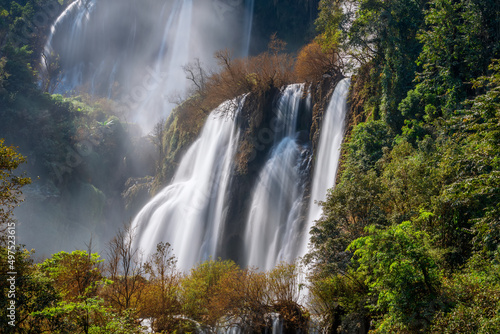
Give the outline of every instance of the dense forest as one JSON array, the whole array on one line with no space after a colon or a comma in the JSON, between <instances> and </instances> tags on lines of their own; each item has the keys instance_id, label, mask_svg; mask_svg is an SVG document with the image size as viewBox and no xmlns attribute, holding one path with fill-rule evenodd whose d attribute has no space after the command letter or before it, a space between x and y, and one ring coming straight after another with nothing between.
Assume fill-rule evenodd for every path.
<instances>
[{"instance_id":1,"label":"dense forest","mask_svg":"<svg viewBox=\"0 0 500 334\"><path fill-rule=\"evenodd\" d=\"M351 127L343 149L344 153L337 185L323 205L324 216L311 231L313 250L307 257L314 273L311 279L315 306L324 317L331 331L350 332L359 326L374 333L491 333L500 331L498 316L498 237L500 181L499 176L500 65L497 60L500 50L500 9L497 1L362 1L352 4L322 1L318 24L320 41L362 64L355 69L350 97L351 109Z\"/></svg>"},{"instance_id":2,"label":"dense forest","mask_svg":"<svg viewBox=\"0 0 500 334\"><path fill-rule=\"evenodd\" d=\"M279 318L284 332L371 333L500 333L500 2L493 0L394 0L320 1L315 21L316 36L296 52L288 53L279 33L271 38L268 50L246 59L233 59L227 50L216 53L220 71L209 74L196 62L185 67L193 85L190 96L147 140L125 121L111 100L83 95L70 97L49 94L50 84L39 83L37 73L43 41L53 20L66 7L66 1L0 1L0 138L0 190L1 256L0 308L2 333L140 333L140 320L148 319L154 332L215 332L237 326L245 333L263 333ZM269 272L240 267L231 260L211 259L182 274L176 267L176 258L169 244L160 243L152 256L143 260L132 246L132 234L122 228L109 242L97 241L107 250L98 255L90 239L82 250L56 253L43 259L12 241L15 235L13 209L22 203L22 191L36 192L50 207L46 213L56 216L69 205L63 201L73 192L86 195L81 215L91 214L96 225L107 220L103 209L123 195L158 189L171 177L178 156L195 137L208 112L223 101L248 93L260 96L289 83L304 82L314 85L341 76L351 76L348 123L336 185L322 204L323 216L311 230L310 252L300 262L280 265ZM42 178L37 189L29 188L30 178L20 170ZM243 150L238 159L244 171L247 158ZM287 12L271 12L286 23ZM78 154L68 156L68 147L80 148ZM302 296L306 286L310 297L305 303ZM283 27L259 27L280 32ZM15 146L31 148L19 154ZM125 188L128 177L136 187ZM15 267L15 284L10 278ZM299 1L307 6L314 1ZM57 72L57 64L48 67Z\"/></svg>"}]
</instances>

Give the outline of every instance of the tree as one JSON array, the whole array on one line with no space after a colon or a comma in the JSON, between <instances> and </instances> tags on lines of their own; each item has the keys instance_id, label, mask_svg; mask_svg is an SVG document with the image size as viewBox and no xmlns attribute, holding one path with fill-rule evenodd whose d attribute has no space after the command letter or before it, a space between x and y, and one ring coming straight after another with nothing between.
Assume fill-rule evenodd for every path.
<instances>
[{"instance_id":1,"label":"tree","mask_svg":"<svg viewBox=\"0 0 500 334\"><path fill-rule=\"evenodd\" d=\"M112 283L106 287L102 293L106 299L114 309L120 312L131 310L138 312L137 308L139 307L141 298L145 285L145 278L143 277L144 267L139 256L139 250L133 248L133 240L134 236L133 231L128 227L119 230L115 237L111 240L108 246L107 263L106 267L108 276Z\"/></svg>"},{"instance_id":2,"label":"tree","mask_svg":"<svg viewBox=\"0 0 500 334\"><path fill-rule=\"evenodd\" d=\"M152 254L144 266L145 272L149 277L149 281L143 295L143 316L152 319L152 328L158 332L174 332L179 325L180 320L177 316L181 313L181 305L178 299L179 289L180 275L176 269L176 259L172 252L171 244L162 242L157 245L156 253Z\"/></svg>"},{"instance_id":3,"label":"tree","mask_svg":"<svg viewBox=\"0 0 500 334\"><path fill-rule=\"evenodd\" d=\"M386 219L383 209L383 204L381 200L382 190L381 182L373 171L365 172L356 167L346 171L347 176L333 190L329 190L326 201L321 204L323 208L323 215L311 229L311 242L313 249L306 257L307 262L312 265L315 273L319 277L332 274L346 274L352 253L345 251L349 244L356 239L366 235L365 228L370 225L387 225Z\"/></svg>"},{"instance_id":4,"label":"tree","mask_svg":"<svg viewBox=\"0 0 500 334\"><path fill-rule=\"evenodd\" d=\"M77 250L70 253L64 252L57 253L39 265L40 271L53 280L53 284L62 299L55 307L47 307L38 313L38 316L47 320L49 327L54 327L53 330L61 326L72 328L81 328L84 333L88 334L92 323L95 309L94 299L97 295L97 291L100 285L105 284L100 268L100 264L102 261L97 253L88 253L84 251ZM69 319L65 318L69 313Z\"/></svg>"},{"instance_id":5,"label":"tree","mask_svg":"<svg viewBox=\"0 0 500 334\"><path fill-rule=\"evenodd\" d=\"M368 228L368 236L357 239L347 248L354 252L353 271L362 278L376 298L375 304L368 305L380 318L375 331L380 333L405 331L414 332L425 330L430 325L435 313L439 308L440 298L441 272L430 242L430 237L427 233L416 230L411 222L409 221L383 229L372 226Z\"/></svg>"},{"instance_id":6,"label":"tree","mask_svg":"<svg viewBox=\"0 0 500 334\"><path fill-rule=\"evenodd\" d=\"M35 251L29 251L19 246L13 250L3 246L0 249L0 271L4 274L12 271L10 267L14 262L15 268L15 290L10 289L12 281L9 280L12 276L3 275L0 281L0 292L4 297L0 299L0 316L5 320L0 322L0 332L5 333L41 333L44 325L42 321L32 314L41 311L45 308L49 307L60 301L60 296L54 287L53 280L40 271L37 265L33 264L32 255ZM11 301L15 301L15 319L7 317L11 315L9 309ZM10 321L14 321L15 327L9 324Z\"/></svg>"},{"instance_id":7,"label":"tree","mask_svg":"<svg viewBox=\"0 0 500 334\"><path fill-rule=\"evenodd\" d=\"M285 332L298 329L307 330L308 317L305 315L305 311L300 304L301 291L305 286L305 277L301 266L297 263L280 263L273 269L267 273L267 282L268 298L267 305L283 319L283 327Z\"/></svg>"},{"instance_id":8,"label":"tree","mask_svg":"<svg viewBox=\"0 0 500 334\"><path fill-rule=\"evenodd\" d=\"M495 333L500 332L500 302L500 275L499 266L496 260L494 263L489 259L477 254L472 257L466 266L463 271L456 273L448 279L444 280L442 289L447 301L447 307L437 314L428 333L439 334L459 334L476 333L480 334Z\"/></svg>"},{"instance_id":9,"label":"tree","mask_svg":"<svg viewBox=\"0 0 500 334\"><path fill-rule=\"evenodd\" d=\"M103 283L103 277L101 271L100 265L103 261L97 253L89 253L86 251L76 250L70 253L63 251L55 254L50 258L40 264L40 270L49 277L54 280L54 285L63 298L68 301L73 301L81 299L81 297L87 298L96 296L99 285Z\"/></svg>"},{"instance_id":10,"label":"tree","mask_svg":"<svg viewBox=\"0 0 500 334\"><path fill-rule=\"evenodd\" d=\"M485 0L432 0L425 17L426 26L418 33L418 39L422 45L422 51L418 58L418 62L422 69L416 76L418 83L414 91L417 96L413 99L423 115L425 109L426 116L431 120L443 116L447 118L451 116L455 110L460 108L460 103L475 93L473 88L472 81L479 76L484 75L492 59L500 56L500 33L498 29L500 25L499 6L498 2Z\"/></svg>"},{"instance_id":11,"label":"tree","mask_svg":"<svg viewBox=\"0 0 500 334\"><path fill-rule=\"evenodd\" d=\"M181 290L180 297L183 313L190 319L194 320L206 330L212 332L216 332L219 327L226 327L237 322L239 313L234 312L235 307L234 303L238 301L239 292L236 288L236 283L240 276L241 270L232 260L216 260L211 259L200 264L192 269L189 276L185 277L181 282Z\"/></svg>"},{"instance_id":12,"label":"tree","mask_svg":"<svg viewBox=\"0 0 500 334\"><path fill-rule=\"evenodd\" d=\"M26 158L17 152L16 148L4 145L4 139L0 139L0 232L2 236L0 240L2 246L6 243L8 234L6 232L7 228L15 226L13 223L13 209L19 205L23 200L21 197L22 193L21 188L27 184L31 183L31 179L23 174L20 176L15 175L15 170L22 164L26 162Z\"/></svg>"},{"instance_id":13,"label":"tree","mask_svg":"<svg viewBox=\"0 0 500 334\"><path fill-rule=\"evenodd\" d=\"M466 101L465 108L456 112L447 123L447 140L443 142L443 153L441 167L447 181L439 198L440 210L435 212L443 218L442 228L447 233L444 239L446 246L454 249L457 256L463 259L468 257L473 247L477 251L483 251L493 258L500 244L500 230L499 226L500 218L500 165L498 159L500 152L500 126L498 122L500 115L500 63L497 59L490 66L491 75L481 77L473 81L477 90L486 92L470 100Z\"/></svg>"},{"instance_id":14,"label":"tree","mask_svg":"<svg viewBox=\"0 0 500 334\"><path fill-rule=\"evenodd\" d=\"M127 312L120 314L114 313L110 307L106 307L103 300L99 298L88 298L83 301L68 302L62 301L52 306L47 307L41 311L33 312L33 317L43 324L36 329L40 332L61 333L104 334L137 334L144 333L144 328L139 325Z\"/></svg>"}]
</instances>

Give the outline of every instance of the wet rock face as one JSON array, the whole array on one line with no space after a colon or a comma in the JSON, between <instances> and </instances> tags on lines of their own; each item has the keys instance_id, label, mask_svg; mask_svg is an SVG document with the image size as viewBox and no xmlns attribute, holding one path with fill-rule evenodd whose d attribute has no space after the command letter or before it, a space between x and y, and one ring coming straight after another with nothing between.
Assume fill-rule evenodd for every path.
<instances>
[{"instance_id":1,"label":"wet rock face","mask_svg":"<svg viewBox=\"0 0 500 334\"><path fill-rule=\"evenodd\" d=\"M229 199L227 216L223 235L219 248L220 257L229 258L240 264L243 259L243 238L244 226L250 204L252 191L259 173L266 161L269 151L273 144L271 129L271 122L273 114L273 106L280 92L276 87L258 95L249 95L245 101L245 105L238 120L242 134L235 160L235 171L230 190L231 195Z\"/></svg>"}]
</instances>

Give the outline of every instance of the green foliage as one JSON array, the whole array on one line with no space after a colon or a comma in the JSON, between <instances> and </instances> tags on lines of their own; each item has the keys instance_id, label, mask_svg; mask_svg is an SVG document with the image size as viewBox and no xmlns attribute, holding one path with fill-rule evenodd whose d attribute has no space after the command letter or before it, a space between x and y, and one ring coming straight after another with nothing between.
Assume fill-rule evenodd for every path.
<instances>
[{"instance_id":1,"label":"green foliage","mask_svg":"<svg viewBox=\"0 0 500 334\"><path fill-rule=\"evenodd\" d=\"M320 34L317 40L325 47L330 48L334 47L343 50L344 57L340 62L348 67L357 67L356 64L366 65L370 63L374 64L374 79L372 83L377 89L377 107L381 112L384 120L394 134L399 134L404 120L398 109L399 104L409 90L414 87L414 73L417 68L415 62L421 50L421 46L417 41L417 33L424 22L424 12L425 0L405 1L384 1L362 0L360 1L320 1L320 13L316 22Z\"/></svg>"},{"instance_id":2,"label":"green foliage","mask_svg":"<svg viewBox=\"0 0 500 334\"><path fill-rule=\"evenodd\" d=\"M317 270L321 272L320 276L332 273L345 272L349 263L351 255L344 251L350 243L364 233L365 227L375 224L380 225L386 224L383 212L383 204L381 200L382 186L374 171L366 173L354 167L345 173L350 176L342 180L334 190L329 191L326 202L322 203L323 211L323 216L311 230L311 237L310 241L314 247L313 252L309 255L313 261Z\"/></svg>"},{"instance_id":3,"label":"green foliage","mask_svg":"<svg viewBox=\"0 0 500 334\"><path fill-rule=\"evenodd\" d=\"M449 334L454 333L494 333L500 331L500 319L498 315L500 308L500 291L499 270L498 261L492 263L478 255L470 259L470 264L466 267L464 271L456 274L451 278L443 280L443 292L447 302L448 306L445 310L438 313L429 332Z\"/></svg>"},{"instance_id":4,"label":"green foliage","mask_svg":"<svg viewBox=\"0 0 500 334\"><path fill-rule=\"evenodd\" d=\"M341 330L349 330L349 326L357 329L366 328L365 323L369 321L369 310L365 307L373 298L367 294L368 289L364 282L357 277L355 272L343 272L341 273L333 274L323 277L313 277L309 288L311 295L310 308L312 313L321 316L322 320L321 327L332 332L337 332Z\"/></svg>"},{"instance_id":5,"label":"green foliage","mask_svg":"<svg viewBox=\"0 0 500 334\"><path fill-rule=\"evenodd\" d=\"M355 240L347 250L354 250L354 267L358 275L363 278L369 289L376 297L376 305L369 305L375 312L382 315L376 327L376 332L384 333L405 330L416 332L427 327L432 319L436 306L439 302L439 294L441 275L430 241L430 237L427 233L416 230L412 223L408 221L382 229L378 229L372 225L368 230L369 235Z\"/></svg>"},{"instance_id":6,"label":"green foliage","mask_svg":"<svg viewBox=\"0 0 500 334\"><path fill-rule=\"evenodd\" d=\"M455 116L449 121L450 140L446 146L446 166L447 177L452 180L446 188L443 197L443 201L454 210L455 214L468 220L467 228L474 224L474 229L477 233L475 237L474 245L478 248L490 252L495 252L500 242L498 233L500 189L500 165L499 160L500 148L500 126L498 122L500 106L500 66L497 60L490 65L491 76L483 76L474 82L479 89L487 89L486 93L479 95L474 99L467 102L471 109L457 111Z\"/></svg>"},{"instance_id":7,"label":"green foliage","mask_svg":"<svg viewBox=\"0 0 500 334\"><path fill-rule=\"evenodd\" d=\"M381 181L384 188L384 192L382 199L387 209L386 214L390 221L397 223L407 219L418 217L419 213L423 210L431 210L429 199L439 194L441 184L439 171L435 170L436 157L433 155L419 149L415 149L412 145L405 141L400 141L389 153L385 154L383 161L383 172L381 176Z\"/></svg>"},{"instance_id":8,"label":"green foliage","mask_svg":"<svg viewBox=\"0 0 500 334\"><path fill-rule=\"evenodd\" d=\"M336 49L340 44L342 35L341 34L341 30L344 17L340 5L342 4L338 1L331 1L321 0L319 3L319 13L315 22L317 29L320 33L316 38L316 39L323 50L329 50Z\"/></svg>"},{"instance_id":9,"label":"green foliage","mask_svg":"<svg viewBox=\"0 0 500 334\"><path fill-rule=\"evenodd\" d=\"M231 260L221 261L211 259L200 264L191 270L190 275L181 282L182 291L181 292L181 300L183 311L189 318L199 322L203 322L214 329L222 314L219 312L224 310L209 307L213 301L217 302L218 297L223 298L218 292L224 286L221 286L226 280L237 275L240 270L238 266Z\"/></svg>"},{"instance_id":10,"label":"green foliage","mask_svg":"<svg viewBox=\"0 0 500 334\"><path fill-rule=\"evenodd\" d=\"M41 332L39 321L31 316L32 313L42 311L45 307L49 307L60 299L52 284L52 280L41 273L33 263L32 257L33 251L29 251L19 246L9 248L6 246L0 246L0 269L2 273L13 272L10 268L11 264L15 266L15 291L11 290L10 283L7 279L13 277L5 275L0 282L0 292L4 297L0 299L0 315L5 321L0 322L0 331L3 333L16 333L17 330L23 332L31 330ZM15 327L8 325L8 321L12 320L7 317L11 300L15 302L16 317L15 318Z\"/></svg>"},{"instance_id":11,"label":"green foliage","mask_svg":"<svg viewBox=\"0 0 500 334\"><path fill-rule=\"evenodd\" d=\"M341 31L362 55L358 60L364 64L354 79L351 97L353 114L352 129L348 137L339 181L323 205L324 213L311 232L313 249L307 258L313 266L313 294L320 313L327 317L327 326L336 330L348 330L354 321L362 324L371 318L376 320L375 332L396 332L409 333L425 331L438 333L467 332L496 332L498 303L496 296L497 283L484 277L496 273L496 259L500 238L499 155L500 63L492 60L499 52L498 4L487 1L458 1L436 0L428 2L379 1L360 1L352 26ZM484 259L481 269L470 269L478 257ZM466 295L470 302L455 295ZM329 22L337 24L332 15ZM484 294L489 288L492 296Z\"/></svg>"},{"instance_id":12,"label":"green foliage","mask_svg":"<svg viewBox=\"0 0 500 334\"><path fill-rule=\"evenodd\" d=\"M99 285L104 283L102 274L98 265L104 260L99 260L100 256L96 253L89 254L85 251L76 250L70 253L64 252L57 253L40 264L40 271L49 277L54 280L54 285L64 300L73 301L83 298L91 297L95 296Z\"/></svg>"},{"instance_id":13,"label":"green foliage","mask_svg":"<svg viewBox=\"0 0 500 334\"><path fill-rule=\"evenodd\" d=\"M15 173L15 170L22 164L26 162L25 157L18 153L16 149L11 146L9 147L4 145L4 139L0 139L0 229L3 233L7 227L6 224L12 222L12 210L22 201L21 194L21 188L27 184L31 183L31 179L23 175L18 177ZM5 235L2 235L2 242L3 243Z\"/></svg>"},{"instance_id":14,"label":"green foliage","mask_svg":"<svg viewBox=\"0 0 500 334\"><path fill-rule=\"evenodd\" d=\"M473 1L465 0L459 1L437 0L431 2L431 6L426 16L426 29L420 33L419 38L423 45L423 49L418 62L423 65L423 71L419 76L420 84L425 86L425 90L430 92L437 97L438 103L437 107L440 111L439 115L448 115L457 108L459 103L467 95L467 89L465 85L468 81L484 72L490 60L484 47L484 33L482 12L478 4Z\"/></svg>"},{"instance_id":15,"label":"green foliage","mask_svg":"<svg viewBox=\"0 0 500 334\"><path fill-rule=\"evenodd\" d=\"M366 171L374 167L377 162L382 158L383 153L383 148L390 148L392 145L392 138L389 133L389 129L384 121L378 120L361 123L354 128L350 139L346 146L349 153L348 157L353 164L357 164L361 170Z\"/></svg>"},{"instance_id":16,"label":"green foliage","mask_svg":"<svg viewBox=\"0 0 500 334\"><path fill-rule=\"evenodd\" d=\"M53 307L48 307L41 311L33 313L33 317L44 323L44 329L53 333L70 333L101 334L137 334L142 333L143 328L135 323L134 319L129 316L126 312L122 315L114 314L110 308L104 306L104 300L97 298L87 298L83 301L79 302L67 302L63 301L58 303Z\"/></svg>"}]
</instances>

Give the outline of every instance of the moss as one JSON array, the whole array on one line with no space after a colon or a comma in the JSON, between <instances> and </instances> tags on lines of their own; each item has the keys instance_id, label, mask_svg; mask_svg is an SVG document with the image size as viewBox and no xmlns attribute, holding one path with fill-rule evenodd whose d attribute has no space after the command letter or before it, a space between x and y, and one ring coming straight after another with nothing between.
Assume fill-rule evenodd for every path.
<instances>
[{"instance_id":1,"label":"moss","mask_svg":"<svg viewBox=\"0 0 500 334\"><path fill-rule=\"evenodd\" d=\"M125 184L126 190L122 193L125 203L125 209L129 212L136 212L146 203L149 198L149 194L153 184L154 178L150 176L140 178L129 178Z\"/></svg>"},{"instance_id":2,"label":"moss","mask_svg":"<svg viewBox=\"0 0 500 334\"><path fill-rule=\"evenodd\" d=\"M171 181L180 162L184 154L199 135L208 115L193 102L194 96L174 109L166 121L164 126L163 141L164 152L162 158L161 169L158 171L152 186L152 193L153 195Z\"/></svg>"},{"instance_id":3,"label":"moss","mask_svg":"<svg viewBox=\"0 0 500 334\"><path fill-rule=\"evenodd\" d=\"M78 188L78 192L74 194L74 198L76 198L76 204L75 209L82 217L86 217L91 223L94 222L94 224L101 220L106 201L106 197L102 191L91 184L87 183L82 183Z\"/></svg>"}]
</instances>

